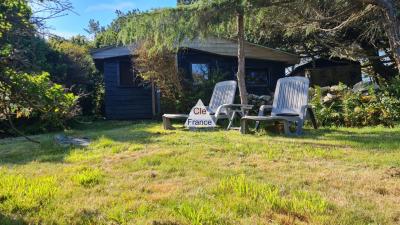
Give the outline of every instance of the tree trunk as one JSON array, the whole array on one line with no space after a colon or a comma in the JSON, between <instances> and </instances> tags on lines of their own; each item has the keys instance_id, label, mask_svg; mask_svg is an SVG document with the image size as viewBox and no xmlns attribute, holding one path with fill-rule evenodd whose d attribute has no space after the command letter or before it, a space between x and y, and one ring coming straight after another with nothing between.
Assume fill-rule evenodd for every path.
<instances>
[{"instance_id":1,"label":"tree trunk","mask_svg":"<svg viewBox=\"0 0 400 225\"><path fill-rule=\"evenodd\" d=\"M400 74L400 24L397 18L397 13L396 7L393 1L389 0L384 1L386 2L388 6L385 10L385 16L386 24L385 22L386 29L386 33L389 40L390 46L392 50L393 56L396 62L399 72Z\"/></svg>"},{"instance_id":2,"label":"tree trunk","mask_svg":"<svg viewBox=\"0 0 400 225\"><path fill-rule=\"evenodd\" d=\"M238 68L237 77L238 83L241 102L241 104L248 104L247 93L245 81L245 62L244 35L244 18L243 13L238 13L237 16L237 24L238 52Z\"/></svg>"},{"instance_id":3,"label":"tree trunk","mask_svg":"<svg viewBox=\"0 0 400 225\"><path fill-rule=\"evenodd\" d=\"M395 0L361 0L364 2L377 6L383 10L384 18L384 22L386 34L392 51L393 57L397 66L397 68L400 74L400 21L397 19L398 11L395 4Z\"/></svg>"}]
</instances>

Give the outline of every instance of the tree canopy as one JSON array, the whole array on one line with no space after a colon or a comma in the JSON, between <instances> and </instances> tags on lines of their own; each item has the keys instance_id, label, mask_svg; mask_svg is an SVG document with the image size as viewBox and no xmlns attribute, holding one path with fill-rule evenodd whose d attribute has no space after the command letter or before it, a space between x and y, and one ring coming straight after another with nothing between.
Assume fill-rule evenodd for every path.
<instances>
[{"instance_id":1,"label":"tree canopy","mask_svg":"<svg viewBox=\"0 0 400 225\"><path fill-rule=\"evenodd\" d=\"M80 110L79 106L90 111L95 111L92 103L85 102L88 96L92 99L96 99L97 93L101 92L98 87L101 80L99 80L87 47L83 39L78 37L70 41L65 41L59 38L50 38L46 40L42 36L45 29L45 20L61 14L66 10L70 9L71 4L66 0L12 0L5 0L0 2L0 136L3 132L10 134L22 134L13 123L25 120L38 124L38 129L43 130L64 127L67 120L77 115ZM35 4L35 11L30 7Z\"/></svg>"},{"instance_id":2,"label":"tree canopy","mask_svg":"<svg viewBox=\"0 0 400 225\"><path fill-rule=\"evenodd\" d=\"M119 25L118 32L113 34L115 44L127 43L144 40L151 40L154 44L151 50L156 51L165 48L174 49L184 40L212 35L220 37L237 38L236 16L237 12L243 11L245 18L245 39L251 42L296 53L309 60L321 57L341 57L360 61L363 65L364 72L378 78L389 80L397 74L399 65L398 58L399 36L395 28L399 27L399 2L392 0L335 0L329 1L307 0L270 0L266 1L250 0L219 0L211 1L200 0L188 2L181 1L177 8L171 8L133 14L125 17ZM394 17L389 15L398 15Z\"/></svg>"}]
</instances>

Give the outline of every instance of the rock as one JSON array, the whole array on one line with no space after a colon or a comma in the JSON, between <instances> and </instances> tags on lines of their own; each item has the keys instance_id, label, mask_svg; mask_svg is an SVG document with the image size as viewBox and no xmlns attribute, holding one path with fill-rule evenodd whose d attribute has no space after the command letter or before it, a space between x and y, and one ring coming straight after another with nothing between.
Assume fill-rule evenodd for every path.
<instances>
[{"instance_id":1,"label":"rock","mask_svg":"<svg viewBox=\"0 0 400 225\"><path fill-rule=\"evenodd\" d=\"M154 171L152 171L150 175L151 178L155 178L157 175L158 174Z\"/></svg>"},{"instance_id":2,"label":"rock","mask_svg":"<svg viewBox=\"0 0 400 225\"><path fill-rule=\"evenodd\" d=\"M324 94L329 91L331 87L327 86L323 87L320 88L322 94Z\"/></svg>"},{"instance_id":3,"label":"rock","mask_svg":"<svg viewBox=\"0 0 400 225\"><path fill-rule=\"evenodd\" d=\"M335 86L331 86L329 90L331 92L336 92L341 90L339 89L341 89L339 85L333 85Z\"/></svg>"},{"instance_id":4,"label":"rock","mask_svg":"<svg viewBox=\"0 0 400 225\"><path fill-rule=\"evenodd\" d=\"M336 98L338 96L334 95L333 95L329 93L323 98L323 102L325 103L330 102Z\"/></svg>"},{"instance_id":5,"label":"rock","mask_svg":"<svg viewBox=\"0 0 400 225\"><path fill-rule=\"evenodd\" d=\"M267 102L271 100L273 98L271 96L267 95L261 95L260 97L259 95L259 100L262 100Z\"/></svg>"},{"instance_id":6,"label":"rock","mask_svg":"<svg viewBox=\"0 0 400 225\"><path fill-rule=\"evenodd\" d=\"M248 100L253 100L258 98L258 96L253 94L249 94L248 96Z\"/></svg>"},{"instance_id":7,"label":"rock","mask_svg":"<svg viewBox=\"0 0 400 225\"><path fill-rule=\"evenodd\" d=\"M355 92L363 92L368 91L368 89L372 87L375 90L379 89L379 87L376 83L372 82L366 82L362 81L360 82L359 82L353 86L352 91Z\"/></svg>"},{"instance_id":8,"label":"rock","mask_svg":"<svg viewBox=\"0 0 400 225\"><path fill-rule=\"evenodd\" d=\"M57 143L64 146L73 146L86 147L90 145L90 139L88 138L83 137L83 138L70 137L63 135L56 135L54 138Z\"/></svg>"}]
</instances>

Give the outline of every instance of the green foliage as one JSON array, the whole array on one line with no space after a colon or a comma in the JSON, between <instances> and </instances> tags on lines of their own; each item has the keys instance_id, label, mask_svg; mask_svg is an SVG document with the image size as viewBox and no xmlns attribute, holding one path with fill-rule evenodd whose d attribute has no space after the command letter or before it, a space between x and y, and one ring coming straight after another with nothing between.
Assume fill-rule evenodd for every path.
<instances>
[{"instance_id":1,"label":"green foliage","mask_svg":"<svg viewBox=\"0 0 400 225\"><path fill-rule=\"evenodd\" d=\"M392 96L397 98L400 99L400 75L397 75L397 76L388 82L387 82L385 90L392 95Z\"/></svg>"},{"instance_id":2,"label":"green foliage","mask_svg":"<svg viewBox=\"0 0 400 225\"><path fill-rule=\"evenodd\" d=\"M325 96L319 87L316 88L312 98L311 102L315 109L316 116L319 123L324 126L344 126L348 127L371 126L377 125L392 126L400 120L400 101L398 97L393 95L387 90L379 90L375 91L371 86L367 91L361 92L354 92L344 85L339 85L335 90Z\"/></svg>"},{"instance_id":3,"label":"green foliage","mask_svg":"<svg viewBox=\"0 0 400 225\"><path fill-rule=\"evenodd\" d=\"M95 37L93 45L98 48L100 47L104 47L116 45L120 44L120 41L118 39L118 35L121 31L122 27L126 25L128 18L132 18L137 16L141 13L137 10L132 10L125 13L123 13L119 11L116 12L117 16L117 18L111 22L112 23L105 28L101 27L100 29L96 23L95 25L95 29L93 29L93 24L89 24L90 29L92 30L96 30L97 32L92 31L95 35Z\"/></svg>"},{"instance_id":4,"label":"green foliage","mask_svg":"<svg viewBox=\"0 0 400 225\"><path fill-rule=\"evenodd\" d=\"M226 80L227 78L231 79L228 74L222 72L218 69L215 70L211 70L209 75L209 79L204 80L199 83L194 83L190 78L186 78L185 83L185 87L183 91L184 93L183 98L180 99L180 104L181 110L189 111L196 103L200 98L204 104L208 104L210 100L216 83ZM191 76L185 73L185 77Z\"/></svg>"},{"instance_id":5,"label":"green foliage","mask_svg":"<svg viewBox=\"0 0 400 225\"><path fill-rule=\"evenodd\" d=\"M76 115L78 111L76 105L78 101L77 95L82 94L77 92L74 94L68 93L68 89L54 82L60 81L54 78L53 72L51 76L46 71L52 72L51 67L48 63L48 57L56 59L58 55L50 54L52 52L44 39L40 38L36 35L36 20L32 17L32 13L27 1L23 0L5 0L0 3L0 115L0 122L7 120L13 130L10 132L6 127L8 133L16 133L21 134L13 125L14 120L27 119L38 122L40 129L51 129L64 127L66 121ZM75 60L85 61L81 58ZM71 45L66 48L72 48Z\"/></svg>"},{"instance_id":6,"label":"green foliage","mask_svg":"<svg viewBox=\"0 0 400 225\"><path fill-rule=\"evenodd\" d=\"M167 50L161 52L157 52L157 54L150 54L148 50L152 44L152 42L143 42L138 48L136 52L138 56L135 60L135 68L139 71L139 76L147 82L154 82L160 90L162 94L162 108L167 107L171 104L174 108L175 103L182 99L183 95L183 90L182 79L181 75L177 69L176 60L175 55L171 52Z\"/></svg>"},{"instance_id":7,"label":"green foliage","mask_svg":"<svg viewBox=\"0 0 400 225\"><path fill-rule=\"evenodd\" d=\"M128 17L118 34L118 42L125 44L145 40L150 41L155 44L148 51L153 52L162 51L166 49L176 51L180 43L188 39L203 38L215 34L214 28L219 25L234 18L238 11L244 10L244 8L253 8L255 3L251 4L249 2L240 0L230 1L226 0L210 1L203 1L196 1L192 4L187 5L181 4L174 8L162 9L136 14Z\"/></svg>"},{"instance_id":8,"label":"green foliage","mask_svg":"<svg viewBox=\"0 0 400 225\"><path fill-rule=\"evenodd\" d=\"M3 110L0 115L5 119L4 117L9 114L13 115L17 118L25 117L28 118L39 118L41 122L41 127L46 128L63 127L65 122L69 119L74 116L77 110L76 103L78 97L71 93L67 93L62 86L51 82L49 74L45 72L38 74L17 73L10 69L3 72L9 77L9 82L5 83L0 82L1 86L0 105ZM17 91L19 91L19 95L13 94Z\"/></svg>"},{"instance_id":9,"label":"green foliage","mask_svg":"<svg viewBox=\"0 0 400 225\"><path fill-rule=\"evenodd\" d=\"M97 71L93 60L91 56L87 45L77 44L72 42L77 39L67 40L51 39L48 41L49 49L46 59L46 65L53 81L64 85L77 95L80 95L79 103L83 115L93 115L100 114L103 103L103 97L104 93L103 80L101 74ZM77 42L82 42L82 40Z\"/></svg>"}]
</instances>

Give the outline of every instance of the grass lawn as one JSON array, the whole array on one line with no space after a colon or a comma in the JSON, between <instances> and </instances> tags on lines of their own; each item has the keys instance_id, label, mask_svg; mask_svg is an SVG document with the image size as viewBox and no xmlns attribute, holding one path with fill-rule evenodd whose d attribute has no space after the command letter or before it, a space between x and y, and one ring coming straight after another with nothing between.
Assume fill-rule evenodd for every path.
<instances>
[{"instance_id":1,"label":"grass lawn","mask_svg":"<svg viewBox=\"0 0 400 225\"><path fill-rule=\"evenodd\" d=\"M134 122L96 122L84 128L65 132L70 135L90 137L93 141L88 148L73 148L57 146L53 141L54 134L36 136L43 143L36 145L19 138L0 140L0 224L152 224L156 225L191 224L400 224L400 127L390 129L381 127L356 129L337 128L314 130L307 129L303 137L286 137L268 134L242 135L237 131L190 132L181 130L163 131L159 122L135 123Z\"/></svg>"}]
</instances>

